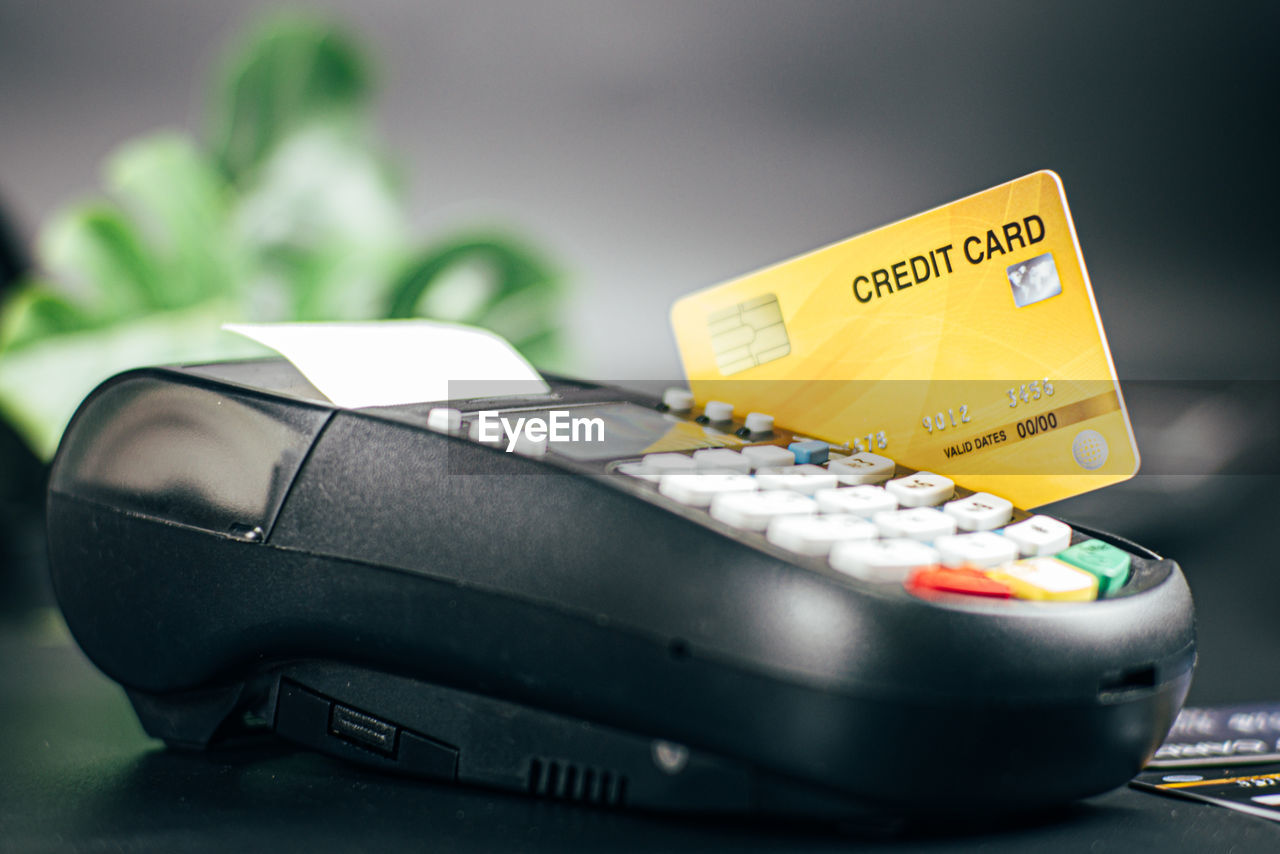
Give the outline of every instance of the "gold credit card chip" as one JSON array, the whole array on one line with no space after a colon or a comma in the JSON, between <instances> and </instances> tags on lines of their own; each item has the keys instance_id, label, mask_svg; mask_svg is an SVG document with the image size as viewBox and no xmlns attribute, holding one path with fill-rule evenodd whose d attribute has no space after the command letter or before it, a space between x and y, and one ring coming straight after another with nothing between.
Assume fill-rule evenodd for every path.
<instances>
[{"instance_id":1,"label":"gold credit card chip","mask_svg":"<svg viewBox=\"0 0 1280 854\"><path fill-rule=\"evenodd\" d=\"M727 376L783 357L790 353L790 343L776 295L768 294L710 314L708 318L708 326L717 365L721 374Z\"/></svg>"}]
</instances>

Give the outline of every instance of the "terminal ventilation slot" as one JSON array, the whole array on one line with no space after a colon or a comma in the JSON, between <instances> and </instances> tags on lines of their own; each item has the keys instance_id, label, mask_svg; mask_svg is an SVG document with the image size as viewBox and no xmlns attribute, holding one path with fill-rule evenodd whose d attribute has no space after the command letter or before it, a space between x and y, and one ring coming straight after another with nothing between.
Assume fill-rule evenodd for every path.
<instances>
[{"instance_id":1,"label":"terminal ventilation slot","mask_svg":"<svg viewBox=\"0 0 1280 854\"><path fill-rule=\"evenodd\" d=\"M533 758L530 763L526 787L530 793L538 796L610 806L619 806L625 803L627 778L623 775L613 771L555 759Z\"/></svg>"}]
</instances>

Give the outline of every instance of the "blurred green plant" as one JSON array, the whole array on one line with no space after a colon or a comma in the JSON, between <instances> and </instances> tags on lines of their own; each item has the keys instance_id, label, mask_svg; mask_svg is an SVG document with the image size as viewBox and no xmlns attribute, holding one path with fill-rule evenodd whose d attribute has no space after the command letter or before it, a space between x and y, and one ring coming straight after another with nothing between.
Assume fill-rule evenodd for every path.
<instances>
[{"instance_id":1,"label":"blurred green plant","mask_svg":"<svg viewBox=\"0 0 1280 854\"><path fill-rule=\"evenodd\" d=\"M428 317L483 326L500 333L538 366L556 368L564 357L557 322L562 278L535 249L510 235L488 229L461 233L422 248L410 238L397 180L375 142L371 117L372 76L362 51L345 32L315 18L288 16L266 21L230 50L213 88L210 142L206 146L181 133L161 132L126 144L107 158L104 171L105 198L85 201L59 213L42 230L36 246L40 272L14 289L0 306L0 412L40 457L49 459L76 404L104 377L133 366L262 355L258 346L218 329L223 322Z\"/></svg>"}]
</instances>

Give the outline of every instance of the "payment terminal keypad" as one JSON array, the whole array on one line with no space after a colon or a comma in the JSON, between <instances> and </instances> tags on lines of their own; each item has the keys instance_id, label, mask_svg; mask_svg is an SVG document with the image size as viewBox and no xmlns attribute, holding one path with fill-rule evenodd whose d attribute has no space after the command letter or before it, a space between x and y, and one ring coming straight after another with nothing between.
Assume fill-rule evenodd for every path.
<instances>
[{"instance_id":1,"label":"payment terminal keypad","mask_svg":"<svg viewBox=\"0 0 1280 854\"><path fill-rule=\"evenodd\" d=\"M1006 498L986 492L971 493L944 475L899 466L890 456L838 446L818 440L758 430L773 420L753 412L740 424L725 419L731 408L719 402L701 417L693 404L678 413L709 430L741 438L731 446L651 453L610 464L610 476L630 478L675 504L729 528L730 535L778 549L798 560L822 560L829 569L865 582L895 586L924 598L973 597L1051 602L1078 602L1118 595L1129 579L1133 556L1116 546L1082 535L1060 520L1019 510ZM668 404L670 418L677 408Z\"/></svg>"}]
</instances>

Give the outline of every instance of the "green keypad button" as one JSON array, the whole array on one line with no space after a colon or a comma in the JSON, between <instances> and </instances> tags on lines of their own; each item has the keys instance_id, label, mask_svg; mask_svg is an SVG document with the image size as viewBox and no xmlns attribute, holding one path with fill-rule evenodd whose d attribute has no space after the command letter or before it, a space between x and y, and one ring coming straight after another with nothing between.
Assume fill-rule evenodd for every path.
<instances>
[{"instance_id":1,"label":"green keypad button","mask_svg":"<svg viewBox=\"0 0 1280 854\"><path fill-rule=\"evenodd\" d=\"M1057 558L1092 574L1098 578L1100 597L1110 595L1125 584L1130 572L1131 557L1127 552L1097 539L1091 539L1076 544L1057 554Z\"/></svg>"}]
</instances>

